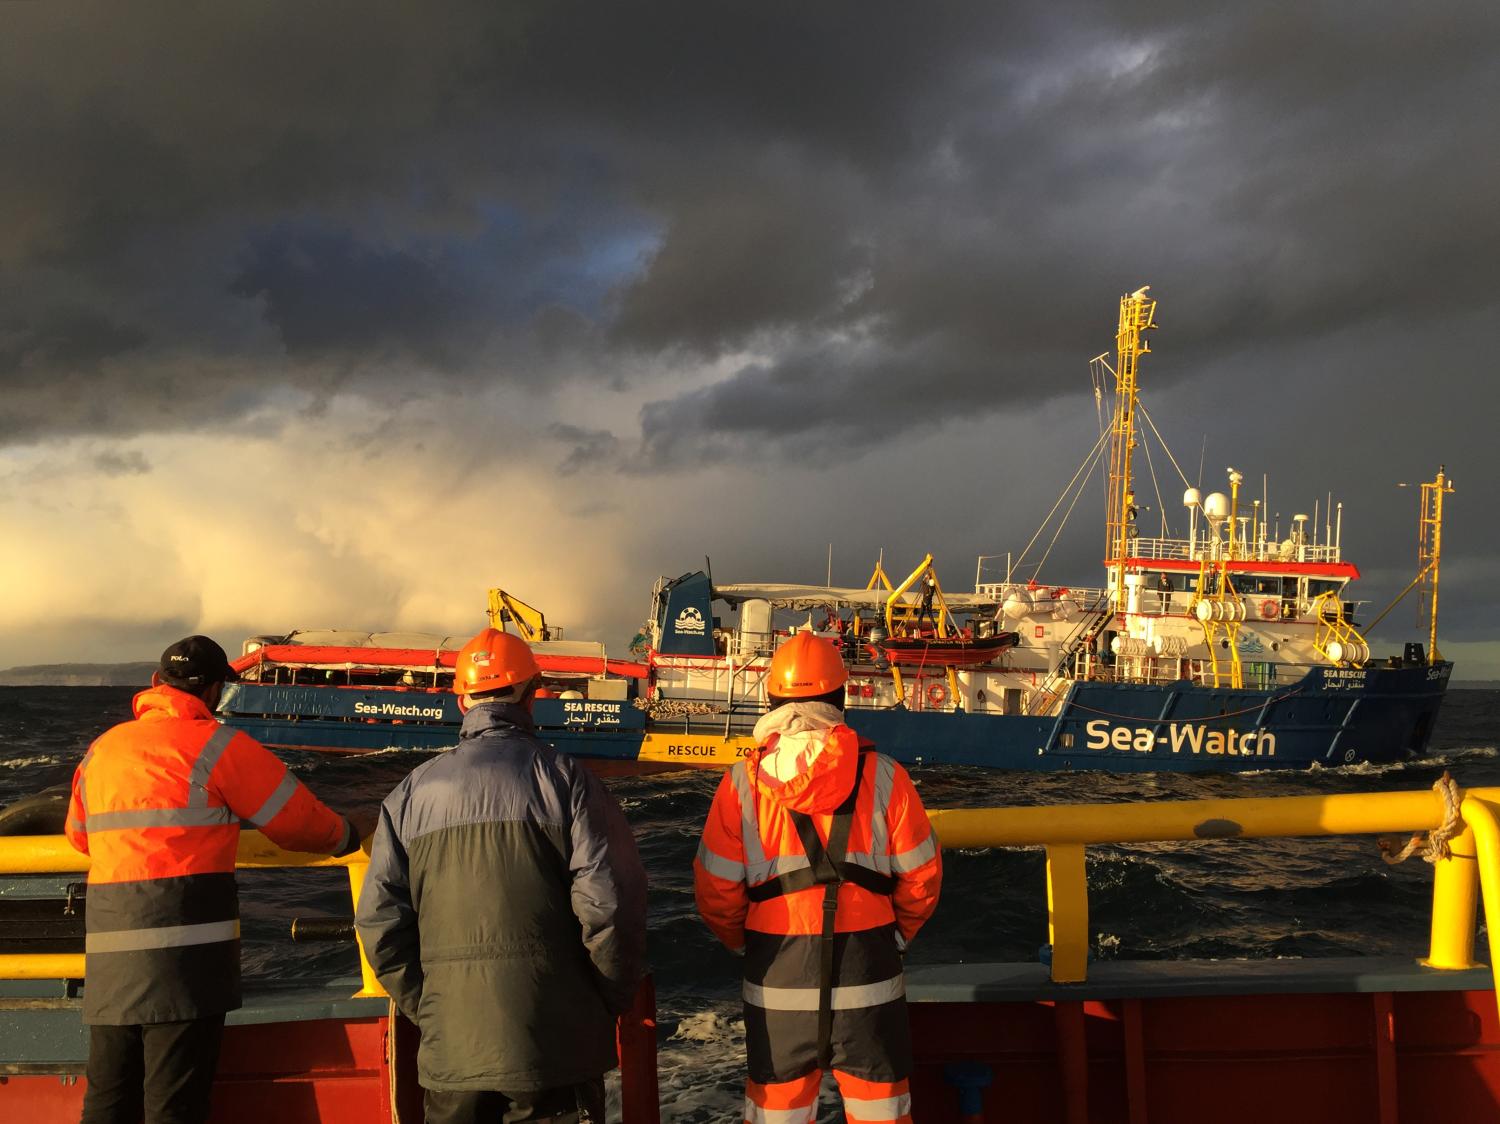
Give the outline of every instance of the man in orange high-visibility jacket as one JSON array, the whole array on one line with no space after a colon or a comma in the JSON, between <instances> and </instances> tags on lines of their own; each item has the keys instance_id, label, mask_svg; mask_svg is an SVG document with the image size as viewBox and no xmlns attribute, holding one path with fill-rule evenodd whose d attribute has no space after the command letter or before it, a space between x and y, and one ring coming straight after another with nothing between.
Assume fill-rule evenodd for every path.
<instances>
[{"instance_id":1,"label":"man in orange high-visibility jacket","mask_svg":"<svg viewBox=\"0 0 1500 1124\"><path fill-rule=\"evenodd\" d=\"M225 1013L241 1006L238 904L234 870L241 819L287 850L344 855L359 846L359 833L352 823L324 806L259 742L218 724L212 715L225 681L237 678L220 646L207 637L193 635L164 651L152 688L134 697L134 720L115 726L95 740L75 772L65 834L76 849L91 856L86 903L86 975L82 1014L91 1036L82 1124L134 1124L143 1118L155 1124L185 1124L207 1119Z\"/></svg>"},{"instance_id":2,"label":"man in orange high-visibility jacket","mask_svg":"<svg viewBox=\"0 0 1500 1124\"><path fill-rule=\"evenodd\" d=\"M722 943L745 956L743 994L749 1069L743 1118L749 1124L800 1124L813 1121L823 1070L833 1069L849 1122L910 1122L911 1047L900 956L937 905L942 859L926 813L906 771L890 758L872 751L842 720L846 669L834 645L805 631L794 635L777 651L767 675L772 707L754 729L759 747L725 774L714 799L694 866L698 911Z\"/></svg>"}]
</instances>

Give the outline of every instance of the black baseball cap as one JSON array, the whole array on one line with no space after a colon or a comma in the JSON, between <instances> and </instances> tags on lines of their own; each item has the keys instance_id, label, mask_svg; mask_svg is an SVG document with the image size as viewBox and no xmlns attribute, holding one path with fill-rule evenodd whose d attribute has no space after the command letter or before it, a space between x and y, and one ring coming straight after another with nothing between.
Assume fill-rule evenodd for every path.
<instances>
[{"instance_id":1,"label":"black baseball cap","mask_svg":"<svg viewBox=\"0 0 1500 1124\"><path fill-rule=\"evenodd\" d=\"M230 665L226 654L220 645L207 636L193 635L174 643L162 653L158 675L167 685L183 688L201 688L213 683L238 681L239 676Z\"/></svg>"}]
</instances>

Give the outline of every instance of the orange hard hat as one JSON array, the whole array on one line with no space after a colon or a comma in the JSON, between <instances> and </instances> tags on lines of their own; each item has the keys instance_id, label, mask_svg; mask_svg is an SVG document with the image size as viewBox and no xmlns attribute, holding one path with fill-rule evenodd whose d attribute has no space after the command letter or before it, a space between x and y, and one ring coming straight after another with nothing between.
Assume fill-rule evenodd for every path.
<instances>
[{"instance_id":1,"label":"orange hard hat","mask_svg":"<svg viewBox=\"0 0 1500 1124\"><path fill-rule=\"evenodd\" d=\"M778 698L813 698L829 693L842 686L848 680L848 671L836 646L827 640L804 630L795 634L779 647L771 662L767 683L767 693Z\"/></svg>"},{"instance_id":2,"label":"orange hard hat","mask_svg":"<svg viewBox=\"0 0 1500 1124\"><path fill-rule=\"evenodd\" d=\"M519 637L493 628L486 628L465 644L458 654L455 665L454 692L463 696L498 690L526 682L539 675L539 668L529 645Z\"/></svg>"}]
</instances>

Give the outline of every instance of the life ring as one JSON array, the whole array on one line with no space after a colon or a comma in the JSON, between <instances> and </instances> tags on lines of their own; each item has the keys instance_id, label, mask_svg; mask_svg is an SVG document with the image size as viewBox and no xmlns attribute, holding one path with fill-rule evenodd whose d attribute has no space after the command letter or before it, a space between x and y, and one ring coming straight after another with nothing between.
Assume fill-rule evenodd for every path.
<instances>
[{"instance_id":1,"label":"life ring","mask_svg":"<svg viewBox=\"0 0 1500 1124\"><path fill-rule=\"evenodd\" d=\"M1261 602L1259 608L1260 616L1266 620L1272 620L1280 617L1280 603L1277 599L1267 598Z\"/></svg>"},{"instance_id":2,"label":"life ring","mask_svg":"<svg viewBox=\"0 0 1500 1124\"><path fill-rule=\"evenodd\" d=\"M926 695L928 705L933 708L940 708L946 704L949 694L947 686L942 680L937 680L929 684Z\"/></svg>"}]
</instances>

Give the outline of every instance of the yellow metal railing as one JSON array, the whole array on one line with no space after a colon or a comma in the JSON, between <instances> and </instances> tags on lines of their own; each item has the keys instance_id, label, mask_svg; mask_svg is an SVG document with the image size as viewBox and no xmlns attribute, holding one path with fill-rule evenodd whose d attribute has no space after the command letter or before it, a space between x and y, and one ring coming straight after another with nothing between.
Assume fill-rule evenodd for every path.
<instances>
[{"instance_id":1,"label":"yellow metal railing","mask_svg":"<svg viewBox=\"0 0 1500 1124\"><path fill-rule=\"evenodd\" d=\"M1398 833L1437 829L1445 819L1445 799L1433 790L1382 793L1112 804L930 810L930 817L944 847L1037 846L1045 847L1049 934L1052 946L1052 980L1061 983L1083 982L1086 978L1089 920L1084 851L1091 844ZM1474 967L1477 909L1482 895L1487 915L1491 966L1500 964L1500 788L1477 788L1459 794L1463 828L1450 841L1450 857L1436 861L1429 955L1422 963L1433 968L1456 970Z\"/></svg>"},{"instance_id":2,"label":"yellow metal railing","mask_svg":"<svg viewBox=\"0 0 1500 1124\"><path fill-rule=\"evenodd\" d=\"M347 868L352 906L357 906L370 858L365 848L341 857L322 856L281 850L260 833L247 831L240 834L237 858L238 869L266 869L320 867L342 867ZM90 858L74 850L64 836L19 836L0 839L0 875L56 874L87 871ZM82 979L85 974L85 956L81 954L40 953L36 954L0 954L0 979ZM359 952L362 986L355 996L383 996L387 993L378 982L360 944Z\"/></svg>"},{"instance_id":3,"label":"yellow metal railing","mask_svg":"<svg viewBox=\"0 0 1500 1124\"><path fill-rule=\"evenodd\" d=\"M1399 833L1437 829L1445 819L1445 799L1431 790L1380 793L1112 804L930 810L930 817L944 847L1040 846L1045 848L1049 935L1052 948L1052 979L1060 984L1085 981L1090 922L1084 850L1094 844ZM1478 788L1460 793L1461 830L1450 840L1450 856L1436 862L1429 953L1423 964L1453 971L1475 967L1476 919L1481 896L1488 917L1498 919L1488 927L1491 965L1500 964L1500 788ZM89 858L74 851L62 836L0 838L0 875L51 874L87 871ZM244 832L239 841L238 868L343 867L348 871L352 903L356 908L368 865L368 853L362 850L341 859L282 851L258 833ZM83 978L83 954L0 954L0 979ZM385 995L360 947L361 996Z\"/></svg>"}]
</instances>

